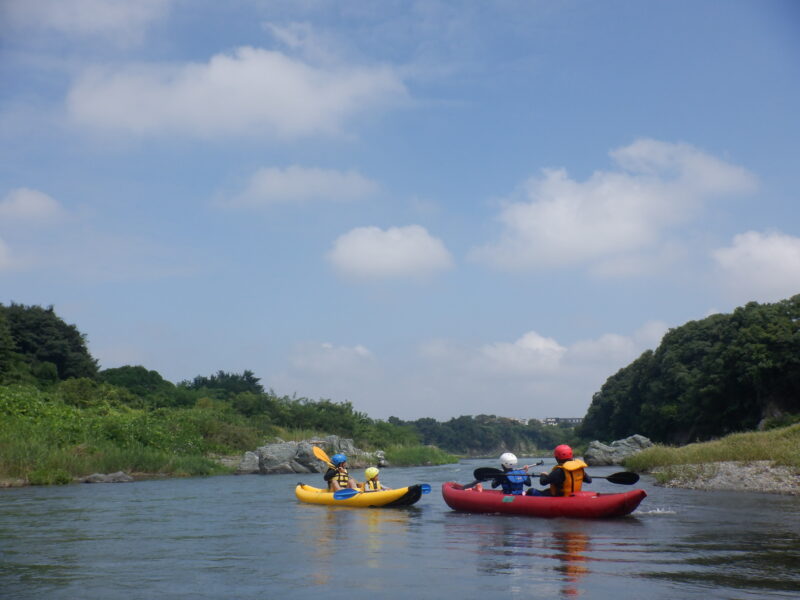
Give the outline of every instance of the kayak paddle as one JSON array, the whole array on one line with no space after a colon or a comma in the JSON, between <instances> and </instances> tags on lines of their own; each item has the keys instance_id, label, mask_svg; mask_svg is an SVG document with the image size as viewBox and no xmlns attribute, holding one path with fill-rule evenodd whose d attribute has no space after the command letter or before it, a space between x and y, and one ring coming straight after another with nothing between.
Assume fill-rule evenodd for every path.
<instances>
[{"instance_id":1,"label":"kayak paddle","mask_svg":"<svg viewBox=\"0 0 800 600\"><path fill-rule=\"evenodd\" d=\"M313 452L315 456L320 460L328 464L331 468L335 468L328 456L322 449L317 446L313 446Z\"/></svg>"},{"instance_id":2,"label":"kayak paddle","mask_svg":"<svg viewBox=\"0 0 800 600\"><path fill-rule=\"evenodd\" d=\"M362 492L358 490L347 488L348 489L343 489L335 491L333 495L335 500L342 500L354 497Z\"/></svg>"},{"instance_id":3,"label":"kayak paddle","mask_svg":"<svg viewBox=\"0 0 800 600\"><path fill-rule=\"evenodd\" d=\"M351 498L361 493L372 493L370 492L364 492L357 490L348 488L346 489L338 490L334 492L333 496L335 500L342 500L346 499ZM430 493L432 487L428 484L419 484L422 494Z\"/></svg>"},{"instance_id":4,"label":"kayak paddle","mask_svg":"<svg viewBox=\"0 0 800 600\"><path fill-rule=\"evenodd\" d=\"M631 472L620 472L607 476L601 476L589 475L594 479L605 479L611 483L623 485L632 485L638 482L640 477L637 473Z\"/></svg>"},{"instance_id":5,"label":"kayak paddle","mask_svg":"<svg viewBox=\"0 0 800 600\"><path fill-rule=\"evenodd\" d=\"M493 479L499 477L505 477L506 472L496 468L490 467L481 467L474 470L473 474L476 480L481 481L485 481L489 479ZM543 464L543 460L541 460L536 463L528 466L537 466Z\"/></svg>"}]
</instances>

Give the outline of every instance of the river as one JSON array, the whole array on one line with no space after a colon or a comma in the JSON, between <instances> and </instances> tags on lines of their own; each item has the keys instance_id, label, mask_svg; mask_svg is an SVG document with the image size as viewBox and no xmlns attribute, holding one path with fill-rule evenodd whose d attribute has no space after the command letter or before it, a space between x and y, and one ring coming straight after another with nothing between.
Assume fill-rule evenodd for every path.
<instances>
[{"instance_id":1,"label":"river","mask_svg":"<svg viewBox=\"0 0 800 600\"><path fill-rule=\"evenodd\" d=\"M800 497L732 492L718 493L658 488L645 475L638 485L650 494L632 516L608 520L541 519L512 516L462 514L450 510L441 498L440 483L451 480L467 483L475 466L496 466L490 461L468 460L457 465L384 469L381 480L394 487L427 481L433 488L415 507L390 509L357 509L299 504L293 495L296 481L320 485L321 475L232 476L0 490L0 599L250 599L327 597L332 598L480 598L484 597L622 599L763 599L800 597ZM596 479L590 488L608 492L631 489ZM592 468L593 473L606 476L618 468Z\"/></svg>"}]
</instances>

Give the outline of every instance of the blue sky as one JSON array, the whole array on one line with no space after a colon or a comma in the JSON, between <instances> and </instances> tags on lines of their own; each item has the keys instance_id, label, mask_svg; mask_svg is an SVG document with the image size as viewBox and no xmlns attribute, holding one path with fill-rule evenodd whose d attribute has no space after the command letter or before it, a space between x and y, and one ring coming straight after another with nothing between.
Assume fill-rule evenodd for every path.
<instances>
[{"instance_id":1,"label":"blue sky","mask_svg":"<svg viewBox=\"0 0 800 600\"><path fill-rule=\"evenodd\" d=\"M800 151L800 6L792 1L422 2L139 0L6 0L0 6L0 301L49 306L87 335L90 350L104 368L140 364L175 382L215 372L253 370L276 393L346 401L373 417L439 418L482 413L518 417L581 416L606 378L658 343L666 329L747 303L776 301L800 292Z\"/></svg>"}]
</instances>

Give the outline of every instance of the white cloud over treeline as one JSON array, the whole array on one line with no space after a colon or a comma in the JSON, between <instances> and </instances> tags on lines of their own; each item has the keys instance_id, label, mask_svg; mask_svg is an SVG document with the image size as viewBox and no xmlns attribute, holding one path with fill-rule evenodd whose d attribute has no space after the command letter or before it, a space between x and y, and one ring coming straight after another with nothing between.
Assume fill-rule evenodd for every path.
<instances>
[{"instance_id":1,"label":"white cloud over treeline","mask_svg":"<svg viewBox=\"0 0 800 600\"><path fill-rule=\"evenodd\" d=\"M357 408L377 418L385 418L391 415L414 419L426 416L443 419L458 415L492 414L531 417L583 415L591 398L610 374L627 365L646 349L657 347L668 327L665 323L652 320L630 335L608 333L594 339L585 339L566 344L533 331L524 332L516 341L489 341L477 344L467 344L455 340L433 339L421 343L414 360L397 363L389 357L375 354L362 345L338 346L328 343L299 344L292 350L287 371L270 374L270 380L281 393L299 392L308 396L332 394L339 400L351 400Z\"/></svg>"},{"instance_id":2,"label":"white cloud over treeline","mask_svg":"<svg viewBox=\"0 0 800 600\"><path fill-rule=\"evenodd\" d=\"M734 301L741 302L751 301L774 302L800 293L800 238L774 231L765 233L754 231L748 231L734 237L730 246L714 250L713 255L722 277L722 284L732 293Z\"/></svg>"}]
</instances>

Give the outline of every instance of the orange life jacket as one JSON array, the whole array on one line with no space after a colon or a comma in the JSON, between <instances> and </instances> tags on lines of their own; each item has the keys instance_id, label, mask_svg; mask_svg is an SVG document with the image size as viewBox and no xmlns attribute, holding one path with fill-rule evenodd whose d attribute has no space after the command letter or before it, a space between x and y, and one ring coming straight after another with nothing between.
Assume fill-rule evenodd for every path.
<instances>
[{"instance_id":1,"label":"orange life jacket","mask_svg":"<svg viewBox=\"0 0 800 600\"><path fill-rule=\"evenodd\" d=\"M560 465L556 465L553 469L563 469L565 477L563 485L559 490L559 485L553 484L550 487L552 496L568 496L573 493L581 491L582 484L584 477L584 470L588 465L581 460L573 459Z\"/></svg>"}]
</instances>

